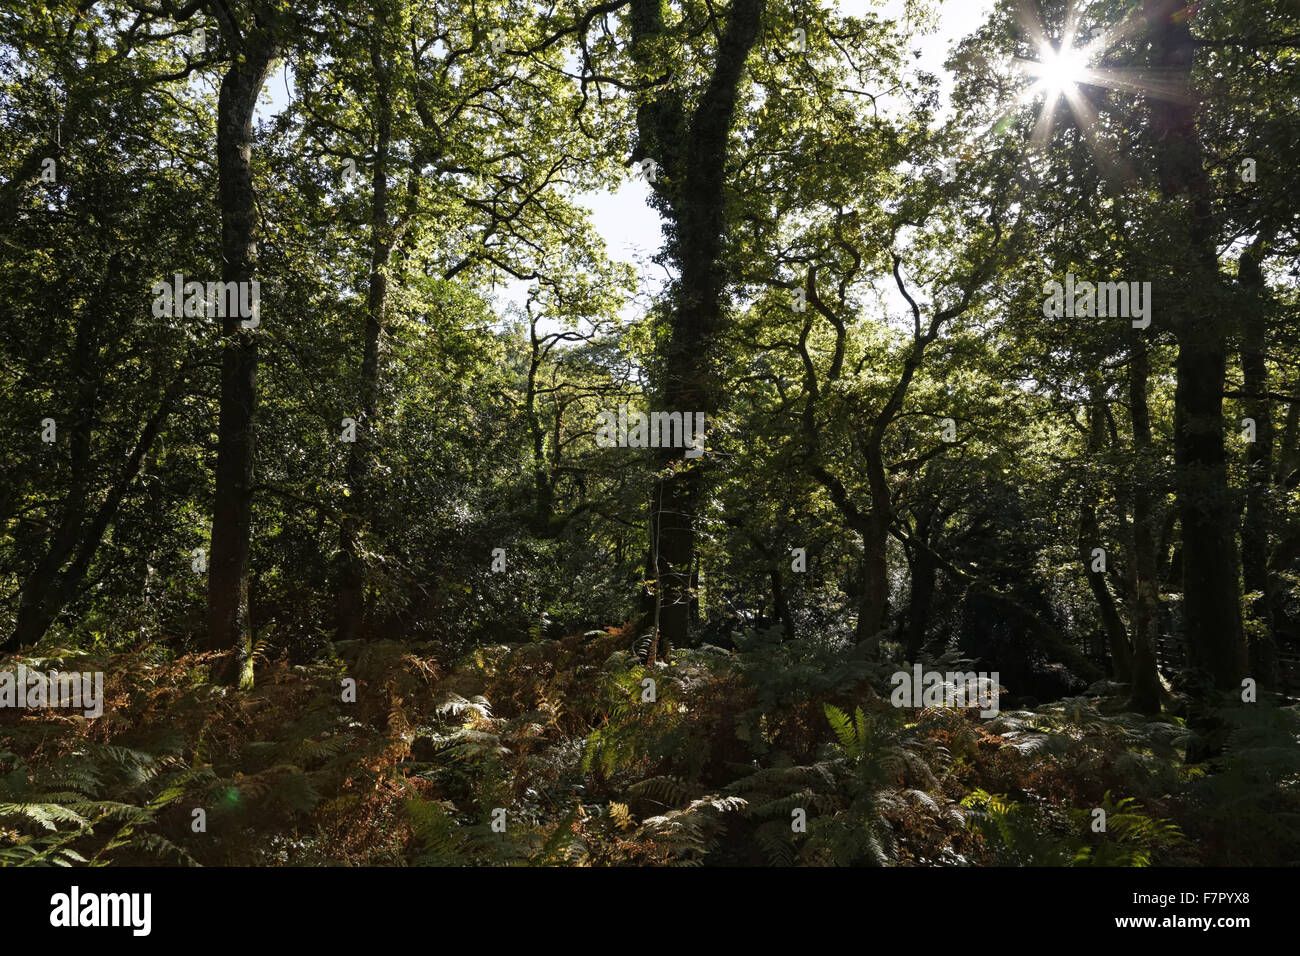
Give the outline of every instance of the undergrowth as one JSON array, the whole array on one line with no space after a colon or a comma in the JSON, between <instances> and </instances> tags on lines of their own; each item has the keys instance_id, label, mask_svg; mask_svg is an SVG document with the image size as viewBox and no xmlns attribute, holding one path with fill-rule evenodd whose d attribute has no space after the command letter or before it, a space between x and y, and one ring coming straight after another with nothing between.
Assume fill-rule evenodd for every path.
<instances>
[{"instance_id":1,"label":"undergrowth","mask_svg":"<svg viewBox=\"0 0 1300 956\"><path fill-rule=\"evenodd\" d=\"M1300 713L1263 704L1224 711L1227 749L1210 765L1185 765L1186 732L1179 718L1130 715L1101 686L1097 692L983 720L969 710L891 708L886 678L900 663L870 660L854 646L752 638L731 652L709 647L675 652L672 663L647 670L626 633L614 628L558 640L482 648L450 660L433 648L390 641L337 645L308 666L258 657L253 687L237 690L211 681L214 654L175 654L154 645L119 654L82 654L55 648L0 663L0 667L105 673L103 716L90 720L72 711L0 709L0 865L839 865L1104 865L1296 864L1300 856Z\"/></svg>"}]
</instances>

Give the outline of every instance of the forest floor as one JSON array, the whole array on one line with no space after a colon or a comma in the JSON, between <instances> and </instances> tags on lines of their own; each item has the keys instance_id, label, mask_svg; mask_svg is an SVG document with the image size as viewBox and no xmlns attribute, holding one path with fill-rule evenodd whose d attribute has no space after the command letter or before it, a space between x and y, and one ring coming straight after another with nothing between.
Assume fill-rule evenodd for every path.
<instances>
[{"instance_id":1,"label":"forest floor","mask_svg":"<svg viewBox=\"0 0 1300 956\"><path fill-rule=\"evenodd\" d=\"M106 655L48 649L0 661L3 670L103 672L103 715L89 720L77 711L0 709L0 864L47 863L313 865L777 865L800 864L993 865L1296 864L1300 855L1300 709L1263 704L1222 709L1228 744L1216 760L1191 766L1182 759L1188 735L1177 704L1155 719L1124 712L1118 685L1098 684L1082 695L985 719L969 709L891 707L887 677L898 665L843 646L746 640L736 650L684 649L650 672L637 660L625 630L614 628L553 641L481 648L451 660L432 648L385 641L334 645L329 656L305 665L256 656L254 685L242 690L211 682L218 654L175 654L157 645Z\"/></svg>"}]
</instances>

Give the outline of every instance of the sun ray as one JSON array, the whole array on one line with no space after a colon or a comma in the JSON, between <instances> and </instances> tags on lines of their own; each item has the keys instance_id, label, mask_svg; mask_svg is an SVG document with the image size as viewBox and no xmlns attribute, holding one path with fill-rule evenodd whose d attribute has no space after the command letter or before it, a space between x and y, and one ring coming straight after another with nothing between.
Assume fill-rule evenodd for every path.
<instances>
[{"instance_id":1,"label":"sun ray","mask_svg":"<svg viewBox=\"0 0 1300 956\"><path fill-rule=\"evenodd\" d=\"M1062 97L1061 90L1048 91L1030 139L1030 152L1037 152L1046 147L1051 135L1055 120L1056 108Z\"/></svg>"},{"instance_id":2,"label":"sun ray","mask_svg":"<svg viewBox=\"0 0 1300 956\"><path fill-rule=\"evenodd\" d=\"M1016 16L1037 57L1033 59L1016 57L1011 66L1033 80L992 127L996 132L1005 129L1011 117L1029 102L1043 101L1027 146L1031 153L1042 150L1050 140L1062 100L1066 104L1092 153L1107 172L1123 175L1123 162L1106 151L1098 138L1098 110L1084 88L1139 94L1169 101L1186 102L1190 97L1185 85L1177 78L1156 72L1119 67L1106 63L1106 55L1122 41L1138 33L1146 25L1139 2L1115 25L1083 31L1080 7L1074 2L1067 7L1059 40L1052 40L1029 0L1020 0Z\"/></svg>"},{"instance_id":3,"label":"sun ray","mask_svg":"<svg viewBox=\"0 0 1300 956\"><path fill-rule=\"evenodd\" d=\"M1078 120L1077 125L1093 159L1105 177L1112 180L1125 181L1132 179L1133 175L1132 170L1114 150L1107 148L1098 134L1098 113L1077 86L1065 91L1064 96L1070 108Z\"/></svg>"},{"instance_id":4,"label":"sun ray","mask_svg":"<svg viewBox=\"0 0 1300 956\"><path fill-rule=\"evenodd\" d=\"M992 124L987 133L998 137L1010 128L1019 112L1031 103L1041 102L1026 148L1026 158L1042 151L1051 140L1062 102L1070 112L1092 156L1108 178L1131 179L1131 172L1120 156L1105 146L1099 134L1099 91L1106 90L1177 102L1189 102L1190 93L1182 79L1156 71L1129 68L1106 61L1119 44L1146 29L1142 1L1137 0L1116 24L1083 29L1080 6L1073 2L1067 8L1058 41L1051 39L1031 0L1018 0L1016 17L1036 58L1014 57L1010 66L1030 80Z\"/></svg>"}]
</instances>

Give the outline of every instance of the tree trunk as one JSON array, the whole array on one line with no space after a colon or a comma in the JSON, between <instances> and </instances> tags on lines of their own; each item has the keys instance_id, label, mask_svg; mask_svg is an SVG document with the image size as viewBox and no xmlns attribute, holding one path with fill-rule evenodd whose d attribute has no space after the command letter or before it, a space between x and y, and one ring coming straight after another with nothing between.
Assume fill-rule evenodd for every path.
<instances>
[{"instance_id":1,"label":"tree trunk","mask_svg":"<svg viewBox=\"0 0 1300 956\"><path fill-rule=\"evenodd\" d=\"M249 610L249 559L258 357L257 329L242 329L240 315L226 316L221 320L224 342L220 379L220 405L209 577L209 649L250 651L251 629ZM279 49L264 29L254 29L245 34L243 55L232 64L221 82L218 101L217 157L222 228L222 282L248 283L256 276L256 208L251 166L252 119L258 96ZM233 671L217 676L229 680Z\"/></svg>"},{"instance_id":2,"label":"tree trunk","mask_svg":"<svg viewBox=\"0 0 1300 956\"><path fill-rule=\"evenodd\" d=\"M388 215L388 171L392 129L391 76L384 49L384 24L378 16L372 26L370 56L376 84L375 123L375 157L372 178L371 229L371 252L360 381L360 405L356 433L347 461L348 504L340 523L340 546L342 570L337 601L337 635L340 640L354 639L361 632L365 615L365 566L360 547L361 530L371 518L371 505L367 480L376 448L374 433L378 425L381 349L393 237Z\"/></svg>"},{"instance_id":3,"label":"tree trunk","mask_svg":"<svg viewBox=\"0 0 1300 956\"><path fill-rule=\"evenodd\" d=\"M1096 512L1096 497L1085 480L1080 516L1077 546L1089 586L1096 600L1109 647L1113 678L1120 683L1130 683L1132 676L1132 653L1125 625L1107 584L1106 571L1093 571L1093 549L1103 548L1109 561L1113 550L1104 547ZM1093 386L1089 415L1088 456L1094 462L1100 453L1104 442L1102 401L1099 387Z\"/></svg>"},{"instance_id":4,"label":"tree trunk","mask_svg":"<svg viewBox=\"0 0 1300 956\"><path fill-rule=\"evenodd\" d=\"M714 353L722 323L726 269L721 259L725 220L725 166L738 92L746 61L758 38L766 0L732 0L710 77L688 122L681 92L664 88L639 105L637 157L656 162L655 191L658 203L674 225L668 251L680 274L674 290L670 329L660 353L655 394L662 411L714 415L719 408L721 388ZM691 587L696 545L696 522L708 475L707 456L683 462L681 449L658 449L652 456L654 475L650 528L659 567L651 572L660 606L658 655L666 659L670 648L688 640L692 607ZM661 69L653 56L653 46L665 29L661 0L634 0L630 12L634 59L648 71Z\"/></svg>"},{"instance_id":5,"label":"tree trunk","mask_svg":"<svg viewBox=\"0 0 1300 956\"><path fill-rule=\"evenodd\" d=\"M1106 581L1106 571L1093 571L1093 549L1099 547L1100 531L1094 507L1088 502L1081 506L1078 543L1080 559L1083 563L1089 586L1097 603L1104 631L1106 635L1112 667L1112 676L1117 682L1128 683L1132 680L1132 654L1126 628Z\"/></svg>"},{"instance_id":6,"label":"tree trunk","mask_svg":"<svg viewBox=\"0 0 1300 956\"><path fill-rule=\"evenodd\" d=\"M104 499L88 523L83 525L84 503L84 487L76 500L67 502L60 528L31 576L24 582L15 628L1 648L7 650L34 644L42 637L64 608L81 590L93 559L109 526L116 518L120 505L140 471L145 458L158 436L186 380L181 373L166 390L154 415L145 423L139 438ZM84 475L89 462L83 460L78 466Z\"/></svg>"},{"instance_id":7,"label":"tree trunk","mask_svg":"<svg viewBox=\"0 0 1300 956\"><path fill-rule=\"evenodd\" d=\"M1136 464L1133 485L1135 592L1133 605L1132 672L1130 707L1144 714L1155 714L1160 711L1162 692L1155 653L1155 641L1160 627L1160 609L1157 552L1160 529L1150 482L1154 473L1150 421L1147 395L1149 360L1145 338L1135 332L1129 372L1130 406Z\"/></svg>"},{"instance_id":8,"label":"tree trunk","mask_svg":"<svg viewBox=\"0 0 1300 956\"><path fill-rule=\"evenodd\" d=\"M1241 625L1232 504L1227 484L1221 400L1225 369L1222 349L1182 345L1178 360L1176 463L1179 471L1179 493L1185 620L1191 664L1208 670L1216 687L1223 690L1238 688L1246 667Z\"/></svg>"},{"instance_id":9,"label":"tree trunk","mask_svg":"<svg viewBox=\"0 0 1300 956\"><path fill-rule=\"evenodd\" d=\"M859 644L873 643L885 624L888 600L887 528L882 527L874 512L862 533L864 551L862 562L862 591L859 601L859 610L855 633L855 642Z\"/></svg>"},{"instance_id":10,"label":"tree trunk","mask_svg":"<svg viewBox=\"0 0 1300 956\"><path fill-rule=\"evenodd\" d=\"M1272 482L1274 437L1266 360L1266 283L1261 267L1264 244L1262 235L1239 259L1238 280L1244 291L1241 355L1245 416L1255 422L1255 441L1246 445L1246 500L1241 529L1243 586L1247 594L1256 594L1249 607L1255 621L1248 644L1250 670L1260 686L1271 688L1275 683L1277 663L1273 615L1274 597L1268 566L1271 518L1270 497Z\"/></svg>"},{"instance_id":11,"label":"tree trunk","mask_svg":"<svg viewBox=\"0 0 1300 956\"><path fill-rule=\"evenodd\" d=\"M924 648L928 622L937 580L937 564L929 547L929 537L932 514L928 511L918 516L915 534L927 547L912 548L912 558L910 570L910 589L907 619L906 646L907 661L915 661Z\"/></svg>"},{"instance_id":12,"label":"tree trunk","mask_svg":"<svg viewBox=\"0 0 1300 956\"><path fill-rule=\"evenodd\" d=\"M774 612L782 627L784 640L791 641L795 639L795 629L785 590L781 565L777 563L770 567L769 573L774 604Z\"/></svg>"},{"instance_id":13,"label":"tree trunk","mask_svg":"<svg viewBox=\"0 0 1300 956\"><path fill-rule=\"evenodd\" d=\"M1236 541L1236 514L1228 482L1222 404L1226 362L1224 316L1227 299L1219 271L1210 187L1192 105L1190 74L1195 48L1183 4L1174 0L1145 0L1156 67L1190 95L1183 98L1156 101L1152 108L1161 191L1169 201L1189 200L1186 243L1192 261L1170 263L1175 270L1192 270L1209 284L1209 294L1191 296L1172 322L1179 347L1177 362L1175 461L1182 543L1185 625L1191 666L1209 675L1203 685L1223 691L1239 690L1246 666L1241 617Z\"/></svg>"},{"instance_id":14,"label":"tree trunk","mask_svg":"<svg viewBox=\"0 0 1300 956\"><path fill-rule=\"evenodd\" d=\"M1275 478L1276 483L1284 487L1292 487L1291 477L1300 466L1300 374L1292 390L1287 415L1283 429L1281 445L1278 451L1278 463Z\"/></svg>"},{"instance_id":15,"label":"tree trunk","mask_svg":"<svg viewBox=\"0 0 1300 956\"><path fill-rule=\"evenodd\" d=\"M59 520L44 553L22 585L15 629L6 643L13 648L34 643L48 628L57 613L58 573L74 550L81 534L91 477L91 441L97 415L96 408L100 388L99 352L96 333L100 324L88 310L82 310L68 364L80 378L67 420L69 485L59 510Z\"/></svg>"}]
</instances>

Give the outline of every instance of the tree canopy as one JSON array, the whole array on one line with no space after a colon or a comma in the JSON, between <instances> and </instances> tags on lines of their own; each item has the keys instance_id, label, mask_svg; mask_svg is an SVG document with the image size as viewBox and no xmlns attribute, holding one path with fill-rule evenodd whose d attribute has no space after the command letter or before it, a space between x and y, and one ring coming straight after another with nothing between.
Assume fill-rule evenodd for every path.
<instances>
[{"instance_id":1,"label":"tree canopy","mask_svg":"<svg viewBox=\"0 0 1300 956\"><path fill-rule=\"evenodd\" d=\"M1300 862L1300 180L1300 8L1291 0L987 0L946 46L957 4L926 0L442 0L49 0L0 13L0 642L0 863L728 865L1262 865ZM642 262L616 245L636 228L592 212L612 195L642 197L663 231ZM67 722L54 672L99 675L101 714Z\"/></svg>"}]
</instances>

